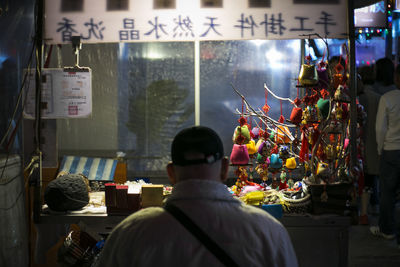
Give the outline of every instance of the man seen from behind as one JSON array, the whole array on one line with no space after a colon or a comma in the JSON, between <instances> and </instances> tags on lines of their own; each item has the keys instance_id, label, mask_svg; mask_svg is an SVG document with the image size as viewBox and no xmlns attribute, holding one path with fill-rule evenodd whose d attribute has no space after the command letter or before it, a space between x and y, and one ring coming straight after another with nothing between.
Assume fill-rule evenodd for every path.
<instances>
[{"instance_id":1,"label":"man seen from behind","mask_svg":"<svg viewBox=\"0 0 400 267\"><path fill-rule=\"evenodd\" d=\"M233 197L224 183L228 175L229 160L225 157L222 141L215 131L209 128L201 126L195 126L183 130L176 135L173 141L171 149L172 162L167 165L167 172L174 189L164 204L176 207L184 213L224 251L232 260L238 266L248 267L253 266L287 266L294 267L298 266L297 259L289 235L281 223L266 212L259 208L248 205ZM100 257L98 266L210 266L224 266L220 258L216 257L213 253L164 208L158 207L149 207L141 210L131 215L119 224L113 231L107 240Z\"/></svg>"}]
</instances>

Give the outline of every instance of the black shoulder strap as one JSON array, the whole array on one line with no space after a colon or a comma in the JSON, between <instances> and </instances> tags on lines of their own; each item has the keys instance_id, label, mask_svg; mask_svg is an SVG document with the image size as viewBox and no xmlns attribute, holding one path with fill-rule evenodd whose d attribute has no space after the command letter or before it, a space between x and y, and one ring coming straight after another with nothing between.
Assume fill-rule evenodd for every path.
<instances>
[{"instance_id":1,"label":"black shoulder strap","mask_svg":"<svg viewBox=\"0 0 400 267\"><path fill-rule=\"evenodd\" d=\"M204 244L206 248L220 260L225 266L234 267L240 267L220 246L214 241L200 228L187 216L184 212L174 205L167 203L164 209L167 211L177 220L190 232L202 243Z\"/></svg>"}]
</instances>

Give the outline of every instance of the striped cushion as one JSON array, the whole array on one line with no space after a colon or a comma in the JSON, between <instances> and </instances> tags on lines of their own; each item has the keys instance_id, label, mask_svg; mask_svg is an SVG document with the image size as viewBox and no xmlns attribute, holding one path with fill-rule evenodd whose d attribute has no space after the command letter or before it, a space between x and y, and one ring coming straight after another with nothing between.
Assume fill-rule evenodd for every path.
<instances>
[{"instance_id":1,"label":"striped cushion","mask_svg":"<svg viewBox=\"0 0 400 267\"><path fill-rule=\"evenodd\" d=\"M118 161L114 159L98 158L85 157L71 156L64 156L60 168L60 172L63 171L69 173L77 174L81 173L86 176L90 180L109 181L113 180L116 166Z\"/></svg>"}]
</instances>

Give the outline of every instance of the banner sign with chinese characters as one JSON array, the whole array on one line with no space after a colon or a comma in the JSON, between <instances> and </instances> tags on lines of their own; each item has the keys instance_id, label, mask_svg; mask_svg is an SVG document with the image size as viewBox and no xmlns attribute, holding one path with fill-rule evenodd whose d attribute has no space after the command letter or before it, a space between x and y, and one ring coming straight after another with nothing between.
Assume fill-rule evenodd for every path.
<instances>
[{"instance_id":1,"label":"banner sign with chinese characters","mask_svg":"<svg viewBox=\"0 0 400 267\"><path fill-rule=\"evenodd\" d=\"M347 38L347 0L45 0L45 39L47 43L57 44L70 42L72 36L81 36L82 43L123 42L138 42L224 40L275 39L330 38Z\"/></svg>"},{"instance_id":2,"label":"banner sign with chinese characters","mask_svg":"<svg viewBox=\"0 0 400 267\"><path fill-rule=\"evenodd\" d=\"M42 111L42 118L46 119L63 118L82 118L89 117L92 112L92 98L91 75L91 70L88 68L76 71L66 71L63 69L42 69L42 97L41 101ZM30 119L35 119L35 70L31 70L28 76L29 82L28 81L29 86L27 90L27 100L24 110L24 117Z\"/></svg>"}]
</instances>

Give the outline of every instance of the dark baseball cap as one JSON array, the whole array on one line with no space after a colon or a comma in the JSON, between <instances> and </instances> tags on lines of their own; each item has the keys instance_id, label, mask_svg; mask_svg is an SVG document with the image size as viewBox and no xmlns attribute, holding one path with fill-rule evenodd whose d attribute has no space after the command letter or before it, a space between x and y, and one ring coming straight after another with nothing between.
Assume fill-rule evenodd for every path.
<instances>
[{"instance_id":1,"label":"dark baseball cap","mask_svg":"<svg viewBox=\"0 0 400 267\"><path fill-rule=\"evenodd\" d=\"M172 161L174 165L185 166L189 165L206 163L210 164L222 158L224 153L223 145L221 139L215 131L207 127L201 126L194 126L182 130L176 135L172 143L171 152Z\"/></svg>"}]
</instances>

